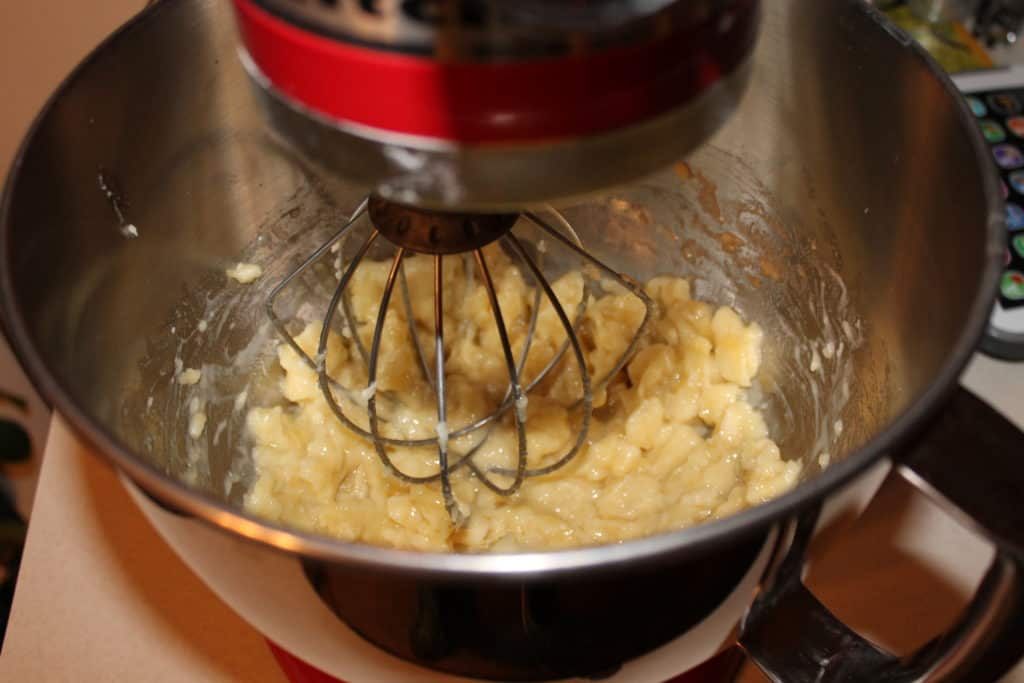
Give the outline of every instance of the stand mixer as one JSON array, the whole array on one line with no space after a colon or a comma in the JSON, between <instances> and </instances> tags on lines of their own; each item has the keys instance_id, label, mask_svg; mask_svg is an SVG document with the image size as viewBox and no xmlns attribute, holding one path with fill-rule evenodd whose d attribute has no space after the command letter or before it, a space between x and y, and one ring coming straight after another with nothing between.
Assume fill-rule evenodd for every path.
<instances>
[{"instance_id":1,"label":"stand mixer","mask_svg":"<svg viewBox=\"0 0 1024 683\"><path fill-rule=\"evenodd\" d=\"M531 20L539 2L494 3L517 19L492 24L465 8L487 38L514 26L549 56L516 60L510 41L458 50L456 24L415 35L445 37L437 52L391 26L353 46L308 31L320 13L371 18L380 4L294 5L288 22L256 5L239 4L249 64L266 87L254 90L238 59L237 18L223 0L159 2L108 40L72 73L43 110L16 158L0 209L0 309L6 334L42 393L88 443L117 467L141 510L184 561L230 605L276 643L332 675L351 680L394 680L352 672L365 662L344 646L363 647L367 660L385 657L358 637L413 663L405 680L437 680L434 670L496 680L544 680L621 671L617 680L654 683L698 665L736 637L777 680L913 680L934 669L972 673L996 638L1013 645L987 664L1002 669L1021 641L1012 627L1021 611L1020 462L1004 419L964 394L943 410L991 312L1006 232L998 179L972 113L928 57L861 0L784 0L765 4L751 83L727 128L678 167L578 205L560 202L668 163L687 147L679 131L706 134L725 112L745 72L741 58L701 95L667 102L651 94L700 90L652 86L670 48L753 25L750 13L706 25L691 21L719 5L631 3L636 24L595 4L545 2L544 22ZM464 453L453 401L443 422L433 395L418 449L433 458L432 485L406 486L380 466L375 448L345 429L327 405L318 376L278 338L264 311L269 294L367 199L363 215L273 299L273 311L292 335L297 310L285 310L293 288L323 284L306 319L344 339L346 289L337 287L370 233L380 230L350 279L377 278L379 297L352 296L359 339L346 340L353 379L329 373L345 416L370 433L369 398L374 396L381 437L397 439L385 377L393 369L382 337L376 388L358 349L371 353L378 316L407 346L403 371L437 394L437 357L444 357L444 401L481 386L466 371L458 387L449 356L420 341L424 363L404 327L404 270L421 340L436 339L434 283L441 279L441 313L469 308L447 274L474 272L479 329L487 334L491 393L512 458L483 474L503 489L541 463L520 465L515 408L525 393L527 447L548 398L527 391L540 366L517 378L521 345L508 361L473 248L395 258L405 219L426 219L426 238L474 231L497 238L481 248L492 277L519 242L555 290L567 272L609 289L641 315L599 340L626 356L644 307L623 283L570 247L570 243L646 283L664 274L694 283L695 302L723 302L764 330L765 424L782 424L777 446L804 473L791 492L721 519L618 543L531 552L427 552L344 540L251 510L249 415L290 410L278 402L282 356L301 374L310 419L352 448L382 484L429 502L431 530L455 537L440 491L442 433L450 437L450 470ZM806 549L816 530L857 512L881 469L942 410L942 425L898 469L957 516L987 529L1000 550L971 606L954 628L914 654L888 654L840 622L802 583ZM354 106L384 109L393 121L313 107L301 86L343 71L302 67L301 52L279 42L274 27L286 38L406 71L405 87L378 67L325 87ZM479 74L530 66L529 78L473 80L478 91L535 115L517 137L494 132L520 118L451 116L486 97L447 101ZM522 259L514 265L528 282L516 317L497 293L503 319L526 334L537 289L568 375L576 352L539 279ZM456 516L461 501L507 504L468 474L469 462L452 475ZM279 449L283 462L306 466L291 444L305 448L308 464L349 453L292 439ZM275 128L319 164L364 183L330 177L267 134L267 111ZM598 81L639 85L639 95L597 106ZM263 267L263 277L246 284L227 279L224 268L240 261ZM625 502L637 509L672 479L653 475ZM322 486L324 510L348 521L336 498L341 477ZM695 35L694 40L643 41L650 26ZM527 84L541 79L557 106L541 108ZM573 129L589 110L617 113L588 130ZM425 111L441 112L432 130L403 127ZM520 498L543 495L547 481L524 480ZM558 407L563 412L586 395L581 380ZM305 336L300 347L319 365L318 337ZM597 403L612 357L590 381ZM97 171L138 236L127 234ZM398 35L407 52L388 55L379 46ZM559 299L572 327L579 296ZM690 73L711 73L714 60L703 57ZM383 286L393 270L391 303L382 307ZM746 43L713 40L735 56ZM614 103L645 103L646 111L615 109ZM281 490L304 503L309 488ZM459 336L444 317L444 343ZM475 508L460 534L482 518ZM605 415L594 407L594 437ZM582 402L572 426L583 429ZM588 461L578 457L557 478ZM415 534L424 524L405 514Z\"/></svg>"},{"instance_id":2,"label":"stand mixer","mask_svg":"<svg viewBox=\"0 0 1024 683\"><path fill-rule=\"evenodd\" d=\"M515 494L526 478L550 473L568 463L585 445L595 396L626 366L642 337L654 304L639 284L590 255L564 217L549 204L593 192L661 169L700 143L724 121L742 93L758 21L757 0L624 0L537 2L291 2L284 0L235 0L246 69L257 84L274 130L318 165L371 188L368 197L339 231L270 291L266 311L283 339L318 375L320 390L338 421L373 444L384 467L407 483L440 483L446 509L457 525L466 517L452 493L450 476L463 467L499 496ZM462 269L485 286L509 379L503 398L485 417L449 425L446 391L444 315L446 258L465 259ZM407 334L437 407L432 437L416 438L381 424L390 421L379 405L400 400L376 389L382 338L396 283L401 290ZM604 277L643 303L643 317L607 372L593 378L578 334L585 302L601 296ZM527 398L559 366L569 363L578 377L576 398L566 407L574 413L576 437L566 449L539 462L528 461ZM492 242L527 275L534 292L529 329L516 355L484 251ZM299 327L278 315L274 304L283 291L331 260L336 285L328 300L304 302L321 324L316 355L305 352L294 339ZM379 237L394 247L375 320L356 321L348 291L354 275ZM591 275L574 314L564 309L542 265L548 242ZM559 350L530 378L524 372L542 302L552 308L566 334ZM410 258L433 259L434 319L417 322L412 312L405 263ZM331 329L344 335L349 353L363 357L367 384L347 387L328 375L325 361ZM502 420L514 427L517 448L507 465L484 469L472 457ZM393 461L394 448L428 448L437 450L437 471L424 475L409 474ZM359 223L371 224L353 253L342 250ZM421 344L423 333L433 337L433 344Z\"/></svg>"}]
</instances>

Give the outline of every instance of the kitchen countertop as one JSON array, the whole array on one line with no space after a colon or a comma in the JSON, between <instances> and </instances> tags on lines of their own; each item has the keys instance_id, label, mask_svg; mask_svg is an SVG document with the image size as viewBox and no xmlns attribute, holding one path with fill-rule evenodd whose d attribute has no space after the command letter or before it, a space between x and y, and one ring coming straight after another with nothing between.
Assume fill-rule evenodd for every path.
<instances>
[{"instance_id":1,"label":"kitchen countertop","mask_svg":"<svg viewBox=\"0 0 1024 683\"><path fill-rule=\"evenodd\" d=\"M114 471L77 442L59 418L53 419L10 622L0 659L0 681L248 681L254 683L284 683L285 679L260 635L223 604L178 558L147 523L121 485Z\"/></svg>"},{"instance_id":2,"label":"kitchen countertop","mask_svg":"<svg viewBox=\"0 0 1024 683\"><path fill-rule=\"evenodd\" d=\"M239 681L282 683L285 679L260 635L233 613L185 567L142 518L109 467L75 440L58 416L50 429L11 620L0 658L0 680L23 681ZM985 546L943 516L896 478L887 482L862 519L839 541L820 548L808 581L822 600L848 622L899 653L920 644L951 622L983 570ZM64 0L46 3L2 3L0 13L0 81L19 96L8 98L0 117L0 161L5 168L30 120L60 79L98 41L144 4L143 0L91 0L88 4ZM963 381L1024 428L1024 364L1011 365L976 356ZM1005 680L1024 683L1024 663ZM763 680L757 672L746 670L743 682ZM961 548L956 558L949 558L951 547Z\"/></svg>"}]
</instances>

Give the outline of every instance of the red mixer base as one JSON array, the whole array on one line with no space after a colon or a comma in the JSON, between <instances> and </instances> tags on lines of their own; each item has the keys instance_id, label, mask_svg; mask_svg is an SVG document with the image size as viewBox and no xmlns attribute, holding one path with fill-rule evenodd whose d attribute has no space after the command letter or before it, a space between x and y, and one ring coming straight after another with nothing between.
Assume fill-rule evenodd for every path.
<instances>
[{"instance_id":1,"label":"red mixer base","mask_svg":"<svg viewBox=\"0 0 1024 683\"><path fill-rule=\"evenodd\" d=\"M743 656L738 648L733 647L724 651L714 658L694 669L677 676L664 683L722 683L734 680L743 661ZM319 670L277 646L272 641L266 640L270 649L285 675L291 683L346 683Z\"/></svg>"}]
</instances>

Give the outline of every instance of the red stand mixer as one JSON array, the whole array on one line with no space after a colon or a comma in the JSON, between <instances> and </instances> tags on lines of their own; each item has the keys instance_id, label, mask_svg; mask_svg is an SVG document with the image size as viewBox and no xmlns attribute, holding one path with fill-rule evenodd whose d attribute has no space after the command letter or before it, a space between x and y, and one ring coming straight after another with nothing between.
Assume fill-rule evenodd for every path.
<instances>
[{"instance_id":1,"label":"red stand mixer","mask_svg":"<svg viewBox=\"0 0 1024 683\"><path fill-rule=\"evenodd\" d=\"M638 666L686 641L647 682L693 668L736 641L777 681L915 680L933 673L1001 671L1018 655L1024 554L1020 517L1019 432L964 391L946 405L990 311L1004 242L998 182L972 116L932 62L859 0L419 0L234 0L161 1L117 33L71 75L38 118L16 159L0 209L0 306L6 333L40 391L83 437L117 466L141 510L188 565L241 615L280 646L335 676L349 677L340 641L413 662L418 674L533 681L607 675L631 679ZM402 258L459 259L500 238L516 245L521 227L562 234L562 247L641 297L633 279L666 273L701 281L700 297L726 303L764 328L773 385L764 410L780 425L779 449L805 467L796 488L766 503L689 528L615 544L529 553L419 552L345 541L261 519L243 506L244 414L238 360L275 315L274 292L315 265L335 289L327 317L343 302L347 276L363 256L340 268L323 232L362 222L396 252L388 286L401 293ZM925 491L942 491L944 505L988 530L999 550L973 604L947 636L907 658L884 651L840 622L801 583L806 546L822 524L860 508L889 464ZM209 403L210 426L193 438L180 419L188 390L172 372L183 356L187 367L218 366L232 400ZM810 357L828 322L846 321L852 309L867 332L845 356ZM437 363L438 436L413 444L439 451L437 478L445 489L444 367ZM241 259L263 267L263 279L239 287L223 271ZM508 418L527 392L510 359ZM944 420L916 449L903 449L936 413ZM556 217L577 208L579 240ZM206 477L190 478L181 463L190 458L206 466ZM689 152L691 166L657 174ZM737 110L725 132L702 145Z\"/></svg>"}]
</instances>

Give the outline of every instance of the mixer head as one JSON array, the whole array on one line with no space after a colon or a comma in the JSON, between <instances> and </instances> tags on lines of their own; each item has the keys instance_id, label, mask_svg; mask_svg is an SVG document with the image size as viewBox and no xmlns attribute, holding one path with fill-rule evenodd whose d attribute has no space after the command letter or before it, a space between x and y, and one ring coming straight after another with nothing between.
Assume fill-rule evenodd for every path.
<instances>
[{"instance_id":1,"label":"mixer head","mask_svg":"<svg viewBox=\"0 0 1024 683\"><path fill-rule=\"evenodd\" d=\"M243 60L256 83L274 129L319 166L366 185L383 198L408 205L459 212L513 211L618 185L665 167L709 137L734 109L744 88L759 18L759 0L407 0L339 0L311 2L288 0L234 0L244 45Z\"/></svg>"}]
</instances>

